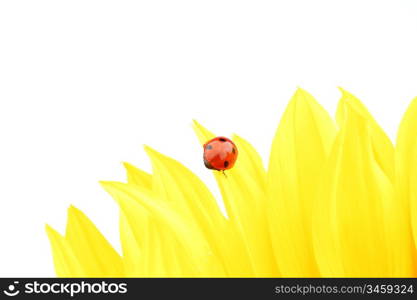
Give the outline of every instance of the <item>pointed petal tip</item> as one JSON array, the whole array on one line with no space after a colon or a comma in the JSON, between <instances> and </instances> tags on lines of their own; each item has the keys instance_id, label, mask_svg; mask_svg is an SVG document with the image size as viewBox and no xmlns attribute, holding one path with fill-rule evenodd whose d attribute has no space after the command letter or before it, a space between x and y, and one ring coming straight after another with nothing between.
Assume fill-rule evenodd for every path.
<instances>
[{"instance_id":1,"label":"pointed petal tip","mask_svg":"<svg viewBox=\"0 0 417 300\"><path fill-rule=\"evenodd\" d=\"M296 91L295 91L293 96L296 98L295 96L302 96L308 94L309 94L306 90L298 86L296 89Z\"/></svg>"},{"instance_id":2,"label":"pointed petal tip","mask_svg":"<svg viewBox=\"0 0 417 300\"><path fill-rule=\"evenodd\" d=\"M152 163L152 160L156 157L166 156L164 155L153 148L147 145L144 145L144 149L149 158L150 158L150 159Z\"/></svg>"},{"instance_id":3,"label":"pointed petal tip","mask_svg":"<svg viewBox=\"0 0 417 300\"><path fill-rule=\"evenodd\" d=\"M192 119L192 123L191 126L194 131L197 131L199 127L201 127L200 123L195 119Z\"/></svg>"},{"instance_id":4,"label":"pointed petal tip","mask_svg":"<svg viewBox=\"0 0 417 300\"><path fill-rule=\"evenodd\" d=\"M55 240L57 236L61 236L61 234L59 233L52 227L48 224L45 224L45 231L50 242L51 243Z\"/></svg>"},{"instance_id":5,"label":"pointed petal tip","mask_svg":"<svg viewBox=\"0 0 417 300\"><path fill-rule=\"evenodd\" d=\"M307 93L307 91L303 88L299 86L297 86L295 93Z\"/></svg>"},{"instance_id":6,"label":"pointed petal tip","mask_svg":"<svg viewBox=\"0 0 417 300\"><path fill-rule=\"evenodd\" d=\"M145 144L144 143L143 147L145 151L151 150L153 149L149 146Z\"/></svg>"},{"instance_id":7,"label":"pointed petal tip","mask_svg":"<svg viewBox=\"0 0 417 300\"><path fill-rule=\"evenodd\" d=\"M202 125L196 121L194 119L193 125L193 129L196 134L199 141L202 145L208 140L214 137L216 135L207 129Z\"/></svg>"},{"instance_id":8,"label":"pointed petal tip","mask_svg":"<svg viewBox=\"0 0 417 300\"><path fill-rule=\"evenodd\" d=\"M125 169L125 170L129 172L130 171L135 170L138 168L132 164L128 162L122 162L122 164Z\"/></svg>"},{"instance_id":9,"label":"pointed petal tip","mask_svg":"<svg viewBox=\"0 0 417 300\"><path fill-rule=\"evenodd\" d=\"M116 186L125 185L129 185L127 184L122 182L114 181L99 181L99 182L102 187L103 188L107 191L108 191Z\"/></svg>"},{"instance_id":10,"label":"pointed petal tip","mask_svg":"<svg viewBox=\"0 0 417 300\"><path fill-rule=\"evenodd\" d=\"M287 107L291 107L291 105L298 105L298 104L302 105L306 105L306 104L310 106L319 104L312 94L310 93L306 90L302 88L297 88L297 89L291 98L289 103Z\"/></svg>"},{"instance_id":11,"label":"pointed petal tip","mask_svg":"<svg viewBox=\"0 0 417 300\"><path fill-rule=\"evenodd\" d=\"M100 180L99 183L101 186L105 186L110 184L112 181L110 181Z\"/></svg>"},{"instance_id":12,"label":"pointed petal tip","mask_svg":"<svg viewBox=\"0 0 417 300\"><path fill-rule=\"evenodd\" d=\"M70 211L74 211L79 210L72 204L70 204L67 210Z\"/></svg>"},{"instance_id":13,"label":"pointed petal tip","mask_svg":"<svg viewBox=\"0 0 417 300\"><path fill-rule=\"evenodd\" d=\"M346 93L345 89L340 86L337 86L338 90L343 94L345 91Z\"/></svg>"},{"instance_id":14,"label":"pointed petal tip","mask_svg":"<svg viewBox=\"0 0 417 300\"><path fill-rule=\"evenodd\" d=\"M153 153L158 152L156 150L151 147L147 145L143 145L144 151L149 155L151 153Z\"/></svg>"},{"instance_id":15,"label":"pointed petal tip","mask_svg":"<svg viewBox=\"0 0 417 300\"><path fill-rule=\"evenodd\" d=\"M132 164L128 162L124 162L123 160L122 164L125 169L126 170L128 171L132 169L136 169L136 167Z\"/></svg>"},{"instance_id":16,"label":"pointed petal tip","mask_svg":"<svg viewBox=\"0 0 417 300\"><path fill-rule=\"evenodd\" d=\"M114 182L110 181L106 181L102 180L100 181L99 182L100 186L105 190L108 191L108 187L112 185L111 184Z\"/></svg>"},{"instance_id":17,"label":"pointed petal tip","mask_svg":"<svg viewBox=\"0 0 417 300\"><path fill-rule=\"evenodd\" d=\"M342 95L342 99L341 97L340 101L349 102L351 102L353 98L354 99L358 99L357 97L350 92L343 88L339 86L338 87L338 88Z\"/></svg>"},{"instance_id":18,"label":"pointed petal tip","mask_svg":"<svg viewBox=\"0 0 417 300\"><path fill-rule=\"evenodd\" d=\"M83 214L83 212L78 208L72 204L68 207L67 211L68 219L68 220L74 216L78 214Z\"/></svg>"},{"instance_id":19,"label":"pointed petal tip","mask_svg":"<svg viewBox=\"0 0 417 300\"><path fill-rule=\"evenodd\" d=\"M46 222L44 226L46 232L48 233L49 232L54 229L48 224Z\"/></svg>"},{"instance_id":20,"label":"pointed petal tip","mask_svg":"<svg viewBox=\"0 0 417 300\"><path fill-rule=\"evenodd\" d=\"M62 237L62 235L56 230L51 226L49 224L45 224L45 230L49 238L51 238L55 236L58 236Z\"/></svg>"},{"instance_id":21,"label":"pointed petal tip","mask_svg":"<svg viewBox=\"0 0 417 300\"><path fill-rule=\"evenodd\" d=\"M354 95L348 91L341 87L338 87L338 88L341 93L342 94L340 99L339 102L340 105L345 105L351 109L352 109L358 112L362 111L366 108L365 107L361 101Z\"/></svg>"}]
</instances>

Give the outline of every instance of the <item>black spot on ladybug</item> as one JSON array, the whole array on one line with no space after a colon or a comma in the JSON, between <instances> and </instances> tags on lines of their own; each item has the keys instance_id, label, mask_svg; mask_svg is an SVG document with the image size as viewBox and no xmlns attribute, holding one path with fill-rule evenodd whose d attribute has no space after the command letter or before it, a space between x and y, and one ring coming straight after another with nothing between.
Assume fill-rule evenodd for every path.
<instances>
[{"instance_id":1,"label":"black spot on ladybug","mask_svg":"<svg viewBox=\"0 0 417 300\"><path fill-rule=\"evenodd\" d=\"M235 148L232 148L232 153L235 154L236 152Z\"/></svg>"},{"instance_id":2,"label":"black spot on ladybug","mask_svg":"<svg viewBox=\"0 0 417 300\"><path fill-rule=\"evenodd\" d=\"M224 162L224 167L227 168L229 164L229 162L227 161Z\"/></svg>"},{"instance_id":3,"label":"black spot on ladybug","mask_svg":"<svg viewBox=\"0 0 417 300\"><path fill-rule=\"evenodd\" d=\"M212 145L207 145L206 148L206 150L211 150L212 149Z\"/></svg>"},{"instance_id":4,"label":"black spot on ladybug","mask_svg":"<svg viewBox=\"0 0 417 300\"><path fill-rule=\"evenodd\" d=\"M204 164L206 167L206 168L210 169L214 169L212 165L211 166L210 162L208 162L204 157Z\"/></svg>"},{"instance_id":5,"label":"black spot on ladybug","mask_svg":"<svg viewBox=\"0 0 417 300\"><path fill-rule=\"evenodd\" d=\"M219 138L219 141L224 142L226 142L226 139L224 138Z\"/></svg>"}]
</instances>

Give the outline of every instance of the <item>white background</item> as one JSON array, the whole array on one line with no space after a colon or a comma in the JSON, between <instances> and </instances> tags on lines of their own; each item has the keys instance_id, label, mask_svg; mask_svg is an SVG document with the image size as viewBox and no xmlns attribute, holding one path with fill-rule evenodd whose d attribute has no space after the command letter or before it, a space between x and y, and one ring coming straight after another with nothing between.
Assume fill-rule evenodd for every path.
<instances>
[{"instance_id":1,"label":"white background","mask_svg":"<svg viewBox=\"0 0 417 300\"><path fill-rule=\"evenodd\" d=\"M0 1L0 276L54 276L49 244L44 229L45 222L64 232L67 206L74 204L85 212L118 249L118 213L116 205L98 184L98 180L124 180L125 176L121 161L128 161L150 171L150 166L142 148L144 143L181 161L213 187L213 179L202 163L201 150L191 128L191 120L195 118L218 134L227 135L236 132L251 141L267 162L272 137L287 102L297 86L307 89L333 114L340 95L337 86L342 86L360 97L393 139L401 117L408 104L417 93L417 1L410 0L374 1L294 1L57 1Z\"/></svg>"}]
</instances>

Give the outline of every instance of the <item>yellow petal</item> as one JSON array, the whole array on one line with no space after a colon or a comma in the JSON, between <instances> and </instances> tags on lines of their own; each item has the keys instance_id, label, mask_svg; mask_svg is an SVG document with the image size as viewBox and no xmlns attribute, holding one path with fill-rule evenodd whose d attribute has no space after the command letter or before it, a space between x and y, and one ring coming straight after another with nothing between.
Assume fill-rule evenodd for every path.
<instances>
[{"instance_id":1,"label":"yellow petal","mask_svg":"<svg viewBox=\"0 0 417 300\"><path fill-rule=\"evenodd\" d=\"M140 230L141 229L146 232L147 227L143 227L147 220L147 216L140 216L139 221L142 221L138 227L132 227L130 224L128 219L123 211L120 211L119 225L120 237L121 244L123 255L122 254L123 266L124 272L126 277L141 277L149 275L145 270L144 261L144 253L145 249L140 246L145 238L144 234L137 235L134 229L136 228ZM137 239L138 235L141 239Z\"/></svg>"},{"instance_id":2,"label":"yellow petal","mask_svg":"<svg viewBox=\"0 0 417 300\"><path fill-rule=\"evenodd\" d=\"M153 199L144 191L126 184L111 182L102 182L103 187L114 197L129 220L133 219L141 204L145 208L154 219L157 231L148 233L149 239L158 238L162 244L156 248L150 248L154 251L160 251L159 256L168 276L224 276L221 265L216 257L212 253L208 244L199 231L187 217L179 214L171 207L167 203ZM149 247L150 243L145 246Z\"/></svg>"},{"instance_id":3,"label":"yellow petal","mask_svg":"<svg viewBox=\"0 0 417 300\"><path fill-rule=\"evenodd\" d=\"M396 189L399 200L402 204L407 212L410 211L411 215L406 213L404 217L409 227L411 227L414 237L413 238L416 250L417 248L417 176L417 107L417 97L415 97L409 106L403 118L398 132L395 157L396 161ZM415 250L414 253L414 274L417 274L417 251ZM410 243L412 239L410 238L407 244L411 247Z\"/></svg>"},{"instance_id":4,"label":"yellow petal","mask_svg":"<svg viewBox=\"0 0 417 300\"><path fill-rule=\"evenodd\" d=\"M201 231L208 242L215 255L221 259L222 263L229 274L232 273L237 276L243 276L245 263L237 258L236 253L241 249L237 249L238 245L231 247L234 233L227 221L225 217L221 212L214 198L203 182L187 168L175 160L164 155L146 146L146 151L151 160L154 174L154 192L161 198L168 202L184 215L188 216Z\"/></svg>"},{"instance_id":5,"label":"yellow petal","mask_svg":"<svg viewBox=\"0 0 417 300\"><path fill-rule=\"evenodd\" d=\"M401 162L395 167L395 161L399 159L397 150L397 158L395 158L395 150L390 140L365 107L360 100L350 93L340 88L342 92L342 101L339 102L338 115L339 125L344 121L341 113L344 107L348 104L360 115L367 121L367 125L371 134L369 136L371 143L373 158L379 166L376 170L375 175L383 178L377 180L381 185L380 189L383 191L388 187L392 190L391 183L384 185L386 175L391 182L396 184L394 197L387 197L387 201L383 201L384 212L384 216L387 226L387 234L386 235L387 243L393 245L400 245L390 252L390 258L392 267L391 271L392 276L409 276L412 268L412 261L411 263L412 252L410 235L411 230L409 224L408 201L405 201L401 194L404 189L402 186L404 178L398 177L399 173L394 172L396 168L402 171ZM407 122L404 123L403 129L407 128ZM385 176L380 174L379 169L383 171ZM393 193L390 189L389 193Z\"/></svg>"},{"instance_id":6,"label":"yellow petal","mask_svg":"<svg viewBox=\"0 0 417 300\"><path fill-rule=\"evenodd\" d=\"M50 242L57 276L67 277L272 277L282 276L289 277L416 277L417 271L417 97L411 104L402 121L395 149L386 135L359 99L343 89L336 116L338 127L312 96L299 88L292 98L281 121L273 142L268 171L264 169L260 156L251 144L235 134L232 138L240 153L234 167L224 173L212 171L218 184L228 216L222 214L213 196L202 181L181 163L150 148L145 149L152 163L153 174L147 173L125 162L128 183L102 182L103 187L113 196L120 208L120 237L123 256L119 255L86 216L73 206L69 207L67 229L65 237L46 225L46 229ZM193 126L201 144L216 136L194 120Z\"/></svg>"},{"instance_id":7,"label":"yellow petal","mask_svg":"<svg viewBox=\"0 0 417 300\"><path fill-rule=\"evenodd\" d=\"M47 224L45 228L51 245L51 247L56 275L59 277L82 277L87 276L83 269L78 260L74 254L70 246L63 236L61 235L48 225Z\"/></svg>"},{"instance_id":8,"label":"yellow petal","mask_svg":"<svg viewBox=\"0 0 417 300\"><path fill-rule=\"evenodd\" d=\"M393 168L387 164L393 159L387 156L392 155L392 151L377 152L390 146L383 138L381 130L356 102L352 102L349 94L344 93L342 100L344 115L340 131L335 142L327 164L324 169L316 199L316 204L313 214L314 247L317 261L321 275L327 277L376 277L409 276L411 263L410 248L402 243L407 239L404 225L401 221L401 208L396 205L393 186L387 171Z\"/></svg>"},{"instance_id":9,"label":"yellow petal","mask_svg":"<svg viewBox=\"0 0 417 300\"><path fill-rule=\"evenodd\" d=\"M269 218L276 257L281 275L286 277L313 276L319 275L315 260L312 246L311 217L314 196L316 192L317 182L336 133L335 124L325 111L310 94L299 88L292 98L282 118L273 142L268 171Z\"/></svg>"},{"instance_id":10,"label":"yellow petal","mask_svg":"<svg viewBox=\"0 0 417 300\"><path fill-rule=\"evenodd\" d=\"M343 122L345 121L345 115L344 110L345 107L344 102L348 103L359 114L364 118L367 119L367 125L372 127L372 131L373 133L371 137L372 147L372 151L374 151L375 158L377 162L388 177L393 183L395 174L394 168L394 148L391 141L360 100L350 93L346 91L341 88L339 88L342 93L342 99L344 100L339 102L337 113L337 119L339 126L343 126Z\"/></svg>"},{"instance_id":11,"label":"yellow petal","mask_svg":"<svg viewBox=\"0 0 417 300\"><path fill-rule=\"evenodd\" d=\"M201 145L202 145L208 141L209 140L215 137L214 133L213 133L204 127L195 120L193 120L193 128Z\"/></svg>"},{"instance_id":12,"label":"yellow petal","mask_svg":"<svg viewBox=\"0 0 417 300\"><path fill-rule=\"evenodd\" d=\"M126 276L131 277L153 277L180 276L181 272L180 266L176 272L168 269L165 261L170 259L172 256L164 257L161 249L163 246L162 239L164 233L158 227L154 219L145 208L140 205L134 205L128 201L124 200L124 195L117 190L113 190L111 194L119 204L121 208L120 219L121 242L123 251L123 260L125 267ZM102 186L110 185L111 183L102 182ZM132 201L137 201L140 203L136 198Z\"/></svg>"},{"instance_id":13,"label":"yellow petal","mask_svg":"<svg viewBox=\"0 0 417 300\"><path fill-rule=\"evenodd\" d=\"M416 154L415 150L417 143L417 97L411 103L408 108L402 119L397 137L395 158L396 160L396 176L399 195L402 202L408 207L409 205L410 175L413 169L416 169L415 165L412 163Z\"/></svg>"},{"instance_id":14,"label":"yellow petal","mask_svg":"<svg viewBox=\"0 0 417 300\"><path fill-rule=\"evenodd\" d=\"M272 250L266 215L265 172L260 157L254 148L246 141L242 138L235 135L233 140L237 147L239 152L238 158L233 168L226 171L226 176L218 171L213 171L215 177L220 189L222 196L233 230L238 234L237 247L242 249L241 256L241 261L249 263L248 270L244 272L244 276L260 276L264 277L277 276L277 271ZM214 136L213 134L195 121L194 122L194 129L199 139L202 144Z\"/></svg>"},{"instance_id":15,"label":"yellow petal","mask_svg":"<svg viewBox=\"0 0 417 300\"><path fill-rule=\"evenodd\" d=\"M82 212L73 206L70 206L68 210L68 218L65 239L71 247L78 260L85 270L87 277L119 277L123 276L123 270L121 258L95 226Z\"/></svg>"},{"instance_id":16,"label":"yellow petal","mask_svg":"<svg viewBox=\"0 0 417 300\"><path fill-rule=\"evenodd\" d=\"M412 249L412 240L414 240L414 249L413 256L414 260L413 269L413 277L417 277L417 257L416 259L417 253L417 143L414 149L414 153L415 153L414 157L412 161L412 165L415 166L411 169L410 180L411 185L410 192L410 203L409 208L411 212L411 221L412 231L414 238L410 238L406 241L409 243L403 243ZM409 216L407 214L407 221Z\"/></svg>"},{"instance_id":17,"label":"yellow petal","mask_svg":"<svg viewBox=\"0 0 417 300\"><path fill-rule=\"evenodd\" d=\"M222 214L212 194L201 180L187 168L177 161L158 152L149 147L144 147L151 161L154 173L154 191L159 197L179 208L182 212L187 214L201 224L199 224L202 229L206 229L215 230L223 225L225 218ZM214 231L209 234L213 235Z\"/></svg>"},{"instance_id":18,"label":"yellow petal","mask_svg":"<svg viewBox=\"0 0 417 300\"><path fill-rule=\"evenodd\" d=\"M126 162L123 162L124 166L127 172L127 177L129 185L130 184L134 184L145 187L146 188L150 190L152 189L152 175Z\"/></svg>"}]
</instances>

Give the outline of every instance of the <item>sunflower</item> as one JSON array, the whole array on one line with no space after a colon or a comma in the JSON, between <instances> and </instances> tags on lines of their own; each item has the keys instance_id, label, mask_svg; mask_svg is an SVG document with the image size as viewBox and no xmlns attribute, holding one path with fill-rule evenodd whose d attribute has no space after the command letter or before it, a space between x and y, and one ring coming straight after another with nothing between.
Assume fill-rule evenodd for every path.
<instances>
[{"instance_id":1,"label":"sunflower","mask_svg":"<svg viewBox=\"0 0 417 300\"><path fill-rule=\"evenodd\" d=\"M401 123L395 147L361 102L344 89L337 109L336 123L308 92L298 89L292 98L281 120L272 144L269 164L266 171L258 153L250 143L238 135L231 137L239 150L239 157L234 167L225 175L213 170L227 213L222 213L213 195L202 181L181 163L148 147L144 147L152 163L152 175L125 162L128 183L112 182L101 182L102 187L115 199L120 208L120 236L122 255L116 251L85 214L73 206L69 207L66 234L62 235L47 225L46 229L51 245L56 275L63 277L416 277L417 270L417 98L413 100ZM216 136L194 120L193 127L201 144Z\"/></svg>"}]
</instances>

